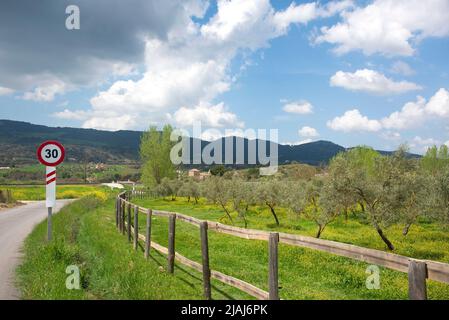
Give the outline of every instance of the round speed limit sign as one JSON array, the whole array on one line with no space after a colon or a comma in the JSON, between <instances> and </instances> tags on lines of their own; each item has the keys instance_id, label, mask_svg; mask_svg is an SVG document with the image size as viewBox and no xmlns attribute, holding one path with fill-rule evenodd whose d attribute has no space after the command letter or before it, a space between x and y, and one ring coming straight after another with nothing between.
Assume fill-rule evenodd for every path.
<instances>
[{"instance_id":1,"label":"round speed limit sign","mask_svg":"<svg viewBox=\"0 0 449 320\"><path fill-rule=\"evenodd\" d=\"M64 161L65 150L61 143L54 141L47 141L40 145L37 151L37 156L39 161L45 166L54 167L58 165Z\"/></svg>"}]
</instances>

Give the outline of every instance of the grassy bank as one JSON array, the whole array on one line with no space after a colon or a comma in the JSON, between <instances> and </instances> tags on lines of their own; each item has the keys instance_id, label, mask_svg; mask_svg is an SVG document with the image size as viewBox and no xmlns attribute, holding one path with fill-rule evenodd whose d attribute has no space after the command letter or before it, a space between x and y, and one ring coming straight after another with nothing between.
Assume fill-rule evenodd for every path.
<instances>
[{"instance_id":1,"label":"grassy bank","mask_svg":"<svg viewBox=\"0 0 449 320\"><path fill-rule=\"evenodd\" d=\"M368 264L312 250L285 245L281 245L279 258L281 297L285 299L408 299L407 291L408 285L407 274L381 268L381 290L367 290L365 283L367 277L366 270ZM239 278L267 290L267 242L240 239L210 231L210 246L211 268ZM420 258L425 258L448 262L448 233L431 224L423 224L414 227L406 239L401 235L399 225L388 229L389 234L398 246L397 253ZM330 225L324 234L325 238L383 250L383 245L369 225L352 217L349 221L339 220ZM188 203L184 197L175 201L160 199L134 201L147 207L184 213L203 219L223 221L223 211L213 205L207 204L203 201L198 204ZM281 227L275 229L269 211L256 214L254 210L248 218L250 228L274 230L310 235L314 235L315 227L310 221L289 216L287 212L280 209ZM178 221L176 228L176 250L191 259L200 262L201 256L198 228ZM153 240L167 247L167 218L154 217ZM449 285L428 281L429 299L449 299ZM144 217L141 217L141 228L144 224ZM144 233L143 227L140 232Z\"/></svg>"},{"instance_id":2,"label":"grassy bank","mask_svg":"<svg viewBox=\"0 0 449 320\"><path fill-rule=\"evenodd\" d=\"M109 200L104 202L96 197L90 196L70 204L54 217L54 241L49 244L45 241L46 229L46 221L39 224L25 242L24 251L25 259L17 271L17 280L24 299L202 299L202 275L182 267L176 267L174 276L168 274L164 271L166 264L165 257L153 251L150 260L146 262L141 252L134 252L124 236L117 232L113 218L113 201ZM215 298L223 299L246 298L249 297L237 290L213 281L213 293ZM81 272L81 290L67 290L65 284L67 275L65 271L68 265L77 265Z\"/></svg>"}]
</instances>

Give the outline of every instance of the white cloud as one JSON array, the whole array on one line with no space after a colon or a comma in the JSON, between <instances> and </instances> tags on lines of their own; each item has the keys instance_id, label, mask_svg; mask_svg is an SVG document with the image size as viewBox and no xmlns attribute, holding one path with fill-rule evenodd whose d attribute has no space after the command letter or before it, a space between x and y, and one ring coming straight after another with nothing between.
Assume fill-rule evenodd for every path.
<instances>
[{"instance_id":1,"label":"white cloud","mask_svg":"<svg viewBox=\"0 0 449 320\"><path fill-rule=\"evenodd\" d=\"M9 88L0 86L0 96L7 95L14 93L14 90Z\"/></svg>"},{"instance_id":2,"label":"white cloud","mask_svg":"<svg viewBox=\"0 0 449 320\"><path fill-rule=\"evenodd\" d=\"M65 110L61 112L57 112L52 115L53 116L60 119L71 120L75 120L82 121L86 120L89 116L89 113L81 110L73 111L72 111L68 109L63 109Z\"/></svg>"},{"instance_id":3,"label":"white cloud","mask_svg":"<svg viewBox=\"0 0 449 320\"><path fill-rule=\"evenodd\" d=\"M313 140L309 138L308 139L300 140L302 141L292 142L284 142L281 144L285 145L289 145L292 146L305 144L313 142Z\"/></svg>"},{"instance_id":4,"label":"white cloud","mask_svg":"<svg viewBox=\"0 0 449 320\"><path fill-rule=\"evenodd\" d=\"M327 126L332 129L336 131L350 132L353 131L369 131L373 132L381 130L382 126L380 122L376 120L371 120L361 114L359 110L354 109L345 112L343 116L334 118L334 119L327 122Z\"/></svg>"},{"instance_id":5,"label":"white cloud","mask_svg":"<svg viewBox=\"0 0 449 320\"><path fill-rule=\"evenodd\" d=\"M320 18L326 18L334 15L345 10L353 7L354 5L353 1L345 0L343 1L331 1L323 6L316 2L313 2L297 5L293 3L286 9L282 11L276 13L273 18L276 25L281 29L286 29L290 23L297 23L306 24L313 20Z\"/></svg>"},{"instance_id":6,"label":"white cloud","mask_svg":"<svg viewBox=\"0 0 449 320\"><path fill-rule=\"evenodd\" d=\"M196 123L200 122L202 126L209 127L217 128L230 127L235 127L242 128L245 124L239 120L235 114L228 111L223 103L211 106L207 104L203 103L193 108L189 108L183 107L178 110L174 114L174 119L176 123L180 126L191 126Z\"/></svg>"},{"instance_id":7,"label":"white cloud","mask_svg":"<svg viewBox=\"0 0 449 320\"><path fill-rule=\"evenodd\" d=\"M25 92L22 97L22 99L35 101L42 102L48 102L53 101L57 94L62 94L67 90L67 85L62 81L56 79L52 81L37 87L33 91Z\"/></svg>"},{"instance_id":8,"label":"white cloud","mask_svg":"<svg viewBox=\"0 0 449 320\"><path fill-rule=\"evenodd\" d=\"M390 69L391 72L397 74L403 75L406 76L410 76L415 74L415 72L410 66L410 65L402 61L397 61L393 63Z\"/></svg>"},{"instance_id":9,"label":"white cloud","mask_svg":"<svg viewBox=\"0 0 449 320\"><path fill-rule=\"evenodd\" d=\"M430 100L427 104L426 107L426 112L431 115L434 115L442 117L448 117L449 115L449 92L442 88L438 90L438 91Z\"/></svg>"},{"instance_id":10,"label":"white cloud","mask_svg":"<svg viewBox=\"0 0 449 320\"><path fill-rule=\"evenodd\" d=\"M112 130L112 131L128 129L134 127L135 127L137 121L135 117L131 115L126 114L122 115L116 116L111 116L103 119L95 117L88 120L83 124L83 128L96 128L102 130Z\"/></svg>"},{"instance_id":11,"label":"white cloud","mask_svg":"<svg viewBox=\"0 0 449 320\"><path fill-rule=\"evenodd\" d=\"M283 107L283 111L288 113L303 114L309 114L313 113L313 107L311 103L307 101L302 101L298 102L294 102L286 103Z\"/></svg>"},{"instance_id":12,"label":"white cloud","mask_svg":"<svg viewBox=\"0 0 449 320\"><path fill-rule=\"evenodd\" d=\"M125 112L133 118L127 122L138 127L147 127L149 119L154 121L167 119L167 114L175 113L174 118L179 118L180 111L195 119L197 114L206 114L210 126L222 126L232 123L241 125L236 116L229 111L220 110L219 116L212 115L220 104L217 100L220 95L230 90L238 75L231 73L231 62L238 53L244 51L253 52L258 49L268 46L270 40L286 34L289 26L294 23L306 23L293 14L277 11L272 7L269 0L218 0L216 13L207 23L200 25L192 20L190 11L186 10L174 29L170 31L164 40L146 38L145 57L145 71L139 80L117 81L91 99L92 116L83 126L107 123L112 124L111 130L115 128L114 121L104 122L105 118L115 119ZM313 4L319 14L313 14L315 18L332 15L348 7L352 1L336 1L324 6ZM292 4L287 10L295 10L303 5ZM128 71L133 68L123 68Z\"/></svg>"},{"instance_id":13,"label":"white cloud","mask_svg":"<svg viewBox=\"0 0 449 320\"><path fill-rule=\"evenodd\" d=\"M402 108L379 120L369 119L365 116L361 115L358 109L346 111L344 115L327 122L327 125L333 130L346 132L357 131L378 131L382 129L393 130L401 130L414 128L430 120L437 118L449 119L449 93L446 89L441 88L432 96L428 102L423 97L418 96L416 101L406 103Z\"/></svg>"},{"instance_id":14,"label":"white cloud","mask_svg":"<svg viewBox=\"0 0 449 320\"><path fill-rule=\"evenodd\" d=\"M361 91L370 93L383 95L404 93L409 91L420 90L421 87L413 83L405 81L396 82L388 78L382 74L376 71L368 69L361 69L353 73L340 71L331 77L330 82L331 86L340 87L350 90L357 91Z\"/></svg>"},{"instance_id":15,"label":"white cloud","mask_svg":"<svg viewBox=\"0 0 449 320\"><path fill-rule=\"evenodd\" d=\"M361 50L366 56L378 53L390 56L400 55L405 56L412 56L415 52L414 44L428 37L445 37L449 35L449 0L376 0L364 7L359 7L354 10L342 12L342 21L330 27L322 27L320 33L315 39L316 44L326 42L336 45L334 51L338 54L344 54L354 50Z\"/></svg>"},{"instance_id":16,"label":"white cloud","mask_svg":"<svg viewBox=\"0 0 449 320\"><path fill-rule=\"evenodd\" d=\"M425 106L426 100L422 97L418 97L415 102L410 102L406 103L400 111L394 112L381 120L384 128L389 129L397 129L395 130L407 129L415 126L423 122L425 119L426 112L425 111Z\"/></svg>"},{"instance_id":17,"label":"white cloud","mask_svg":"<svg viewBox=\"0 0 449 320\"><path fill-rule=\"evenodd\" d=\"M314 128L307 126L305 126L298 130L298 134L302 137L312 138L316 137L320 136L319 135L318 131Z\"/></svg>"},{"instance_id":18,"label":"white cloud","mask_svg":"<svg viewBox=\"0 0 449 320\"><path fill-rule=\"evenodd\" d=\"M419 136L415 136L409 144L410 147L413 152L422 153L426 153L427 149L435 145L440 145L441 143L442 142L438 140L433 138L423 138Z\"/></svg>"}]
</instances>

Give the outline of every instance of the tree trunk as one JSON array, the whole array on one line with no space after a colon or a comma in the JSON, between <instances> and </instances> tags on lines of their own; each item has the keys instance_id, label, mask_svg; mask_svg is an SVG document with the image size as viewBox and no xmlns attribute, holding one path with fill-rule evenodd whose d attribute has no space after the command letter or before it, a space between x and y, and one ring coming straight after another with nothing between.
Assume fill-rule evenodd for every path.
<instances>
[{"instance_id":1,"label":"tree trunk","mask_svg":"<svg viewBox=\"0 0 449 320\"><path fill-rule=\"evenodd\" d=\"M325 226L319 225L318 226L318 230L316 236L316 238L320 238L321 235L324 230Z\"/></svg>"},{"instance_id":2,"label":"tree trunk","mask_svg":"<svg viewBox=\"0 0 449 320\"><path fill-rule=\"evenodd\" d=\"M276 222L276 225L279 226L280 224L277 216L275 212L274 207L273 207L269 205L268 205L274 218Z\"/></svg>"},{"instance_id":3,"label":"tree trunk","mask_svg":"<svg viewBox=\"0 0 449 320\"><path fill-rule=\"evenodd\" d=\"M188 198L188 203L190 203L191 197L190 196L186 197Z\"/></svg>"},{"instance_id":4,"label":"tree trunk","mask_svg":"<svg viewBox=\"0 0 449 320\"><path fill-rule=\"evenodd\" d=\"M387 246L389 250L393 251L396 248L393 245L383 232L383 231L376 222L375 224L375 228L379 235Z\"/></svg>"},{"instance_id":5,"label":"tree trunk","mask_svg":"<svg viewBox=\"0 0 449 320\"><path fill-rule=\"evenodd\" d=\"M403 236L406 236L407 235L412 224L413 223L408 223L408 225L407 223L405 227L404 227L402 232Z\"/></svg>"},{"instance_id":6,"label":"tree trunk","mask_svg":"<svg viewBox=\"0 0 449 320\"><path fill-rule=\"evenodd\" d=\"M198 198L196 197L194 197L195 201L195 204L198 204Z\"/></svg>"},{"instance_id":7,"label":"tree trunk","mask_svg":"<svg viewBox=\"0 0 449 320\"><path fill-rule=\"evenodd\" d=\"M224 204L220 203L223 209L231 222L231 224L235 224L233 222L233 220L229 212Z\"/></svg>"}]
</instances>

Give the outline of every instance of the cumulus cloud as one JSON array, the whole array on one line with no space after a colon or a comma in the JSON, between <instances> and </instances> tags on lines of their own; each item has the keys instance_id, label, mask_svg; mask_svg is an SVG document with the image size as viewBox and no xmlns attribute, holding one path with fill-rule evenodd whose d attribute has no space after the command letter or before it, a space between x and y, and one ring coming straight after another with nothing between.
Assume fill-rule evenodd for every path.
<instances>
[{"instance_id":1,"label":"cumulus cloud","mask_svg":"<svg viewBox=\"0 0 449 320\"><path fill-rule=\"evenodd\" d=\"M340 87L354 91L360 91L370 93L383 95L404 93L410 91L419 90L423 88L414 83L406 81L395 82L395 81L376 71L368 69L361 69L353 73L340 71L331 77L330 82L331 86Z\"/></svg>"},{"instance_id":2,"label":"cumulus cloud","mask_svg":"<svg viewBox=\"0 0 449 320\"><path fill-rule=\"evenodd\" d=\"M235 127L243 127L244 123L238 119L238 118L234 113L227 111L227 110L223 102L216 105L211 106L207 104L203 103L194 108L189 108L183 107L178 110L174 113L174 119L176 123L180 126L191 126L195 124L200 122L202 126L212 127L216 128Z\"/></svg>"},{"instance_id":3,"label":"cumulus cloud","mask_svg":"<svg viewBox=\"0 0 449 320\"><path fill-rule=\"evenodd\" d=\"M435 145L440 145L442 141L432 138L423 138L419 136L415 136L409 143L410 148L415 152L420 153L424 153L428 150L427 149Z\"/></svg>"},{"instance_id":4,"label":"cumulus cloud","mask_svg":"<svg viewBox=\"0 0 449 320\"><path fill-rule=\"evenodd\" d=\"M449 2L445 0L377 0L364 6L342 13L342 21L330 27L322 27L319 34L315 39L316 44L326 42L335 45L334 52L338 54L344 54L356 50L361 50L366 56L378 53L389 56L412 56L415 52L414 45L421 40L430 37L445 37L449 35Z\"/></svg>"},{"instance_id":5,"label":"cumulus cloud","mask_svg":"<svg viewBox=\"0 0 449 320\"><path fill-rule=\"evenodd\" d=\"M319 135L318 131L314 128L307 126L305 126L298 130L298 134L302 137L313 138L320 136Z\"/></svg>"},{"instance_id":6,"label":"cumulus cloud","mask_svg":"<svg viewBox=\"0 0 449 320\"><path fill-rule=\"evenodd\" d=\"M405 104L402 108L379 120L373 119L369 119L361 114L357 109L346 111L344 115L333 119L327 122L328 127L334 130L346 132L357 131L378 131L382 129L393 130L401 130L414 128L430 120L445 118L449 118L449 93L446 89L441 88L431 97L429 101L422 97L418 96L416 100Z\"/></svg>"},{"instance_id":7,"label":"cumulus cloud","mask_svg":"<svg viewBox=\"0 0 449 320\"><path fill-rule=\"evenodd\" d=\"M56 95L65 93L67 86L63 81L57 80L45 83L40 86L36 87L33 91L25 92L22 97L22 99L35 101L42 102L48 102L53 101Z\"/></svg>"},{"instance_id":8,"label":"cumulus cloud","mask_svg":"<svg viewBox=\"0 0 449 320\"><path fill-rule=\"evenodd\" d=\"M284 142L281 144L285 145L289 145L292 146L305 144L313 142L313 140L309 138L308 139L300 140L302 141L292 142Z\"/></svg>"},{"instance_id":9,"label":"cumulus cloud","mask_svg":"<svg viewBox=\"0 0 449 320\"><path fill-rule=\"evenodd\" d=\"M290 102L286 103L283 107L283 111L288 113L303 114L309 114L313 113L313 106L310 102L306 101L302 101L298 102Z\"/></svg>"},{"instance_id":10,"label":"cumulus cloud","mask_svg":"<svg viewBox=\"0 0 449 320\"><path fill-rule=\"evenodd\" d=\"M297 5L293 3L286 9L282 11L276 13L273 18L276 25L282 30L286 29L291 23L297 23L306 24L313 20L320 18L325 18L333 16L350 8L354 7L354 1L344 0L342 1L331 1L324 5L322 5L316 2L313 2Z\"/></svg>"},{"instance_id":11,"label":"cumulus cloud","mask_svg":"<svg viewBox=\"0 0 449 320\"><path fill-rule=\"evenodd\" d=\"M63 111L54 113L52 116L60 119L71 120L76 120L80 121L85 120L89 117L89 113L81 110L73 111L72 111L68 109L64 109Z\"/></svg>"},{"instance_id":12,"label":"cumulus cloud","mask_svg":"<svg viewBox=\"0 0 449 320\"><path fill-rule=\"evenodd\" d=\"M332 129L336 131L350 132L355 131L368 131L373 132L381 130L382 126L380 122L376 120L371 120L367 117L362 115L358 109L354 109L345 112L342 116L334 118L334 119L327 122L327 126Z\"/></svg>"},{"instance_id":13,"label":"cumulus cloud","mask_svg":"<svg viewBox=\"0 0 449 320\"><path fill-rule=\"evenodd\" d=\"M192 21L190 12L185 11L182 20L185 27L172 29L164 40L151 38L145 40L145 71L139 80L119 80L91 99L93 119L83 125L98 123L105 117L117 117L124 110L134 116L134 124L140 127L147 118L153 119L170 117L177 123L189 123L189 118L198 118L198 114L207 115L203 120L210 126L221 127L233 123L240 127L243 123L232 113L224 108L223 104L216 101L220 95L230 90L235 78L230 69L230 65L236 55L243 51L253 52L268 45L269 41L288 32L287 25L304 22L293 16L276 17L281 11L276 11L271 5L269 0L235 0L231 1L219 0L217 4L217 12L205 23L201 25ZM328 16L348 6L349 0L341 4L339 0L322 7L316 3L317 10L327 10ZM311 106L302 106L306 114L311 111ZM300 5L293 4L285 10L292 10ZM188 115L187 120L180 119L180 114Z\"/></svg>"}]
</instances>

